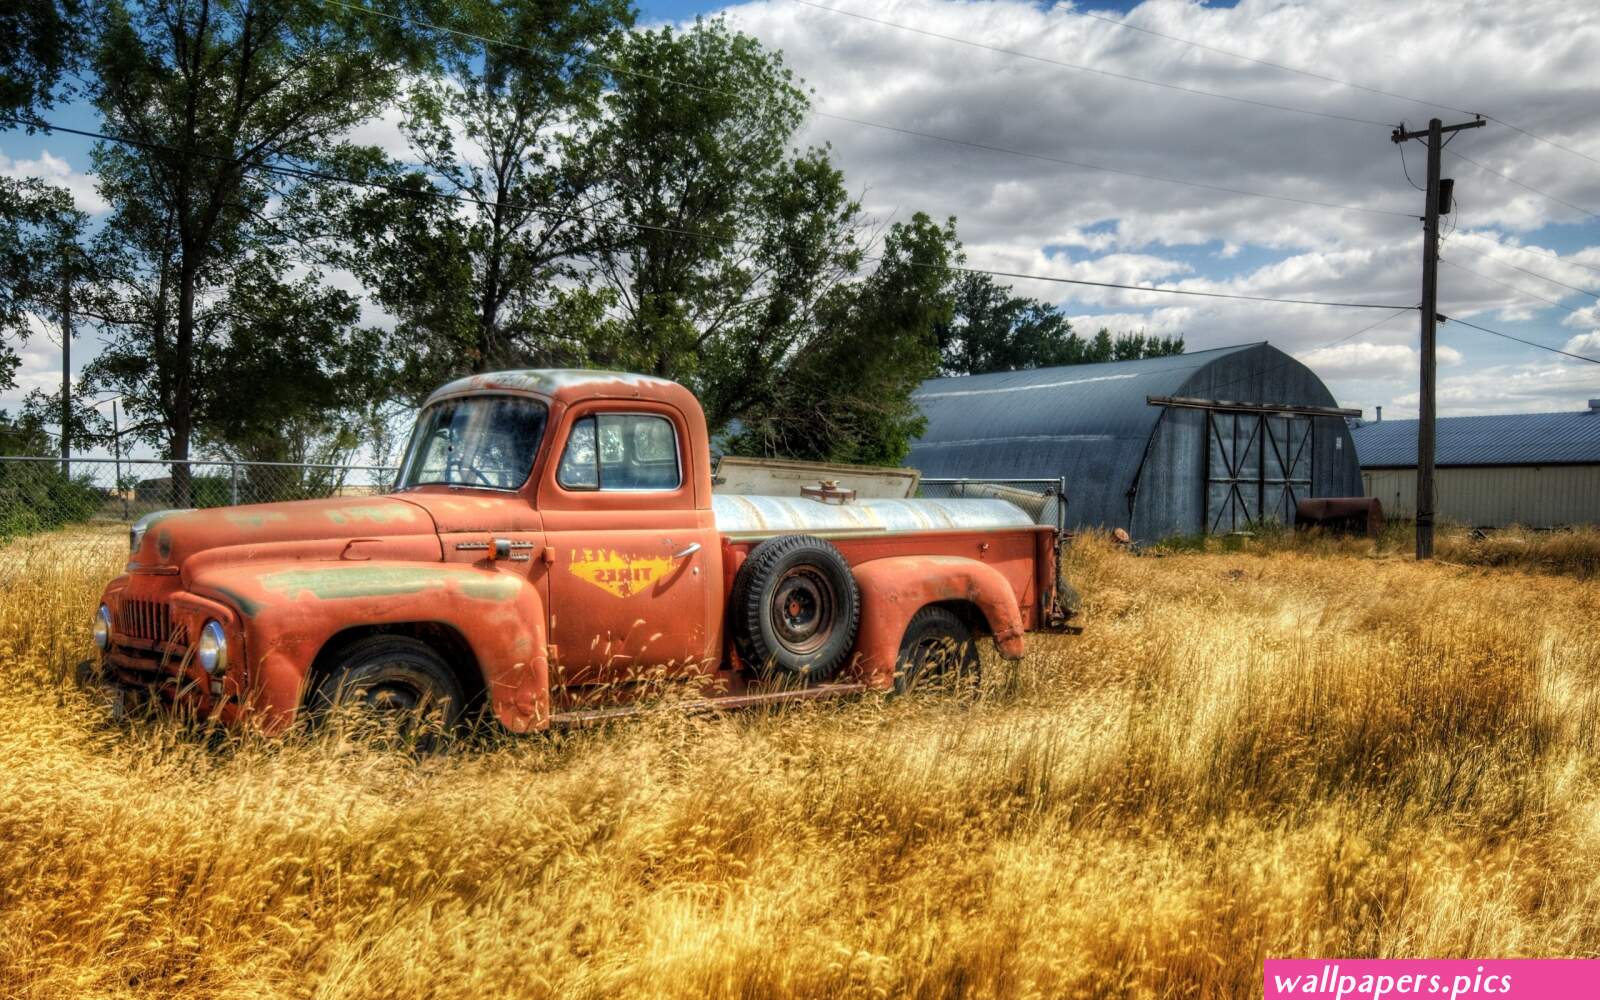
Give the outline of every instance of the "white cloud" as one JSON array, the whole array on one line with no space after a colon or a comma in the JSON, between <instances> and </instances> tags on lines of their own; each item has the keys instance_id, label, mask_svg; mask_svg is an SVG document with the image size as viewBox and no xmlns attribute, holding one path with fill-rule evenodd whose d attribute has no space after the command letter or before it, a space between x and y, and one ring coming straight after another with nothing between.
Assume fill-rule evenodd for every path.
<instances>
[{"instance_id":1,"label":"white cloud","mask_svg":"<svg viewBox=\"0 0 1600 1000\"><path fill-rule=\"evenodd\" d=\"M814 117L803 139L826 144L877 218L955 214L973 266L1065 277L1135 274L1131 281L1242 294L1413 305L1419 300L1421 195L1406 182L1389 130L1200 97L995 53L781 0L763 0L728 8L733 24L781 50L823 110L986 145L1293 198L1397 211L1399 216L1364 214L1188 187L969 148ZM1125 16L1142 27L1381 88L1485 110L1577 149L1600 150L1600 101L1593 101L1585 55L1600 49L1600 21L1559 0L1513 5L1447 0L1323 0L1298 4L1245 0L1231 8L1149 0ZM1251 64L1079 16L1073 8L1007 0L882 0L852 8L889 22L1086 66L1262 101L1417 126L1431 109ZM1382 403L1415 375L1416 314L1401 315L1347 342L1382 349L1364 357L1358 347L1319 356L1316 350L1384 319L1378 312L1194 299L1017 281L1017 291L1060 303L1081 331L1109 327L1184 334L1191 350L1267 339L1287 351L1349 366L1328 375L1353 397ZM1583 289L1600 289L1600 275L1576 265L1600 266L1600 228L1577 212L1446 155L1460 207L1445 257L1513 286L1581 307L1577 293L1472 254L1469 245ZM1576 205L1600 206L1600 174L1575 157L1494 124L1460 134L1450 149ZM1557 309L1451 267L1440 272L1440 310L1491 325L1531 319L1554 344ZM1552 223L1583 224L1584 248L1553 260L1515 248L1525 233ZM1456 375L1481 370L1504 356L1475 350L1471 358L1449 360ZM1407 149L1412 177L1424 166L1420 144ZM1599 315L1572 324L1600 327ZM1192 270L1160 270L1189 260ZM1280 256L1262 264L1261 248Z\"/></svg>"},{"instance_id":2,"label":"white cloud","mask_svg":"<svg viewBox=\"0 0 1600 1000\"><path fill-rule=\"evenodd\" d=\"M1600 396L1600 367L1558 358L1549 362L1539 362L1510 366L1489 366L1476 371L1443 377L1439 380L1436 394L1439 413L1444 416L1494 412L1543 412L1584 409L1587 399ZM1413 391L1394 397L1396 408L1415 415L1418 394Z\"/></svg>"},{"instance_id":3,"label":"white cloud","mask_svg":"<svg viewBox=\"0 0 1600 1000\"><path fill-rule=\"evenodd\" d=\"M1411 381L1415 379L1420 352L1406 345L1353 342L1320 348L1297 356L1323 379L1369 379L1383 381ZM1459 366L1464 358L1461 352L1449 346L1438 345L1435 352L1437 364L1444 367Z\"/></svg>"},{"instance_id":4,"label":"white cloud","mask_svg":"<svg viewBox=\"0 0 1600 1000\"><path fill-rule=\"evenodd\" d=\"M1600 357L1600 330L1596 330L1572 337L1564 344L1563 349L1570 353L1584 354L1591 357Z\"/></svg>"},{"instance_id":5,"label":"white cloud","mask_svg":"<svg viewBox=\"0 0 1600 1000\"><path fill-rule=\"evenodd\" d=\"M16 179L36 178L69 191L78 209L92 215L107 211L108 205L95 189L94 175L78 172L68 161L42 149L38 157L27 159L14 159L0 151L0 176Z\"/></svg>"}]
</instances>

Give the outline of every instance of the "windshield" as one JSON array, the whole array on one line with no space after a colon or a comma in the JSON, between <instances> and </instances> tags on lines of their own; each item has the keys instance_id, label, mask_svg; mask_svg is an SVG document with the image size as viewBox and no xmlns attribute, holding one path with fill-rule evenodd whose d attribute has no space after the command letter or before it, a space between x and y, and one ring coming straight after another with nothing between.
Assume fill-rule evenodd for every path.
<instances>
[{"instance_id":1,"label":"windshield","mask_svg":"<svg viewBox=\"0 0 1600 1000\"><path fill-rule=\"evenodd\" d=\"M419 419L397 485L397 489L433 484L513 490L521 486L530 474L546 421L547 407L537 400L514 396L477 396L444 401L425 410Z\"/></svg>"}]
</instances>

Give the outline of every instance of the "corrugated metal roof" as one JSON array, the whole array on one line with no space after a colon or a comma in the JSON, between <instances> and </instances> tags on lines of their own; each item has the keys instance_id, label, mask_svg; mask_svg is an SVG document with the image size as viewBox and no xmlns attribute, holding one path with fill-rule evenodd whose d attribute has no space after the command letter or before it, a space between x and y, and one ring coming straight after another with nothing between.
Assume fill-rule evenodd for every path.
<instances>
[{"instance_id":1,"label":"corrugated metal roof","mask_svg":"<svg viewBox=\"0 0 1600 1000\"><path fill-rule=\"evenodd\" d=\"M1436 425L1436 466L1600 463L1600 411L1584 410L1564 412L1453 417L1438 418ZM1365 423L1351 430L1362 468L1415 467L1417 459L1417 420L1387 420Z\"/></svg>"},{"instance_id":2,"label":"corrugated metal roof","mask_svg":"<svg viewBox=\"0 0 1600 1000\"><path fill-rule=\"evenodd\" d=\"M1068 477L1069 517L1074 523L1127 525L1131 506L1129 495L1164 407L1149 405L1147 396L1191 396L1332 405L1333 399L1319 383L1316 398L1286 399L1269 383L1304 367L1266 343L1255 343L1160 358L1028 370L928 380L912 395L927 419L926 431L912 446L907 462L928 476L991 479Z\"/></svg>"}]
</instances>

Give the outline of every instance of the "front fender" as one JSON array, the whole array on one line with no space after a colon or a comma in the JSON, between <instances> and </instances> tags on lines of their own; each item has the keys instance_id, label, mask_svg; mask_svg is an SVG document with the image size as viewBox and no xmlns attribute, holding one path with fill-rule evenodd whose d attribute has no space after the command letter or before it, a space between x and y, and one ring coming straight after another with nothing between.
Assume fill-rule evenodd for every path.
<instances>
[{"instance_id":1,"label":"front fender","mask_svg":"<svg viewBox=\"0 0 1600 1000\"><path fill-rule=\"evenodd\" d=\"M247 697L267 732L278 732L294 722L317 655L335 635L353 627L435 623L455 629L473 650L495 716L514 733L546 727L550 715L544 608L537 592L525 577L491 563L472 565L375 560L358 562L280 562L235 564L206 569L189 582L189 591L221 601L238 612L245 640Z\"/></svg>"},{"instance_id":2,"label":"front fender","mask_svg":"<svg viewBox=\"0 0 1600 1000\"><path fill-rule=\"evenodd\" d=\"M922 608L934 603L963 602L979 608L1002 658L1020 660L1024 651L1024 626L1016 595L1003 575L993 567L975 559L951 556L901 556L871 560L852 567L861 597L861 624L856 647L855 670L859 679L882 691L892 688L899 648L911 618Z\"/></svg>"}]
</instances>

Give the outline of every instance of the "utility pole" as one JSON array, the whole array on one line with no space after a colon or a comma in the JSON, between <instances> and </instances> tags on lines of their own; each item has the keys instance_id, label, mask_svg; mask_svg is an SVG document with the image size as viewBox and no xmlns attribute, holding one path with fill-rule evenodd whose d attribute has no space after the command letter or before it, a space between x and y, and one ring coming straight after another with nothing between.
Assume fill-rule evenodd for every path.
<instances>
[{"instance_id":1,"label":"utility pole","mask_svg":"<svg viewBox=\"0 0 1600 1000\"><path fill-rule=\"evenodd\" d=\"M1421 348L1416 492L1416 557L1420 560L1432 559L1433 553L1435 508L1435 400L1438 234L1440 212L1449 210L1449 206L1440 204L1440 174L1444 134L1483 126L1485 122L1481 117L1474 121L1444 127L1438 118L1431 119L1425 131L1407 131L1402 127L1394 130L1390 139L1397 144L1414 139L1426 139L1428 151L1425 197L1421 315Z\"/></svg>"},{"instance_id":2,"label":"utility pole","mask_svg":"<svg viewBox=\"0 0 1600 1000\"><path fill-rule=\"evenodd\" d=\"M117 496L122 499L125 521L128 517L128 499L125 492L122 478L120 436L120 431L117 402L119 397L113 397L111 401L112 405L113 438L114 460L114 487Z\"/></svg>"},{"instance_id":3,"label":"utility pole","mask_svg":"<svg viewBox=\"0 0 1600 1000\"><path fill-rule=\"evenodd\" d=\"M62 476L70 479L71 435L71 355L70 348L73 330L71 290L72 286L72 264L69 244L63 243L61 250L61 267L60 311L62 346L61 425L60 443Z\"/></svg>"}]
</instances>

